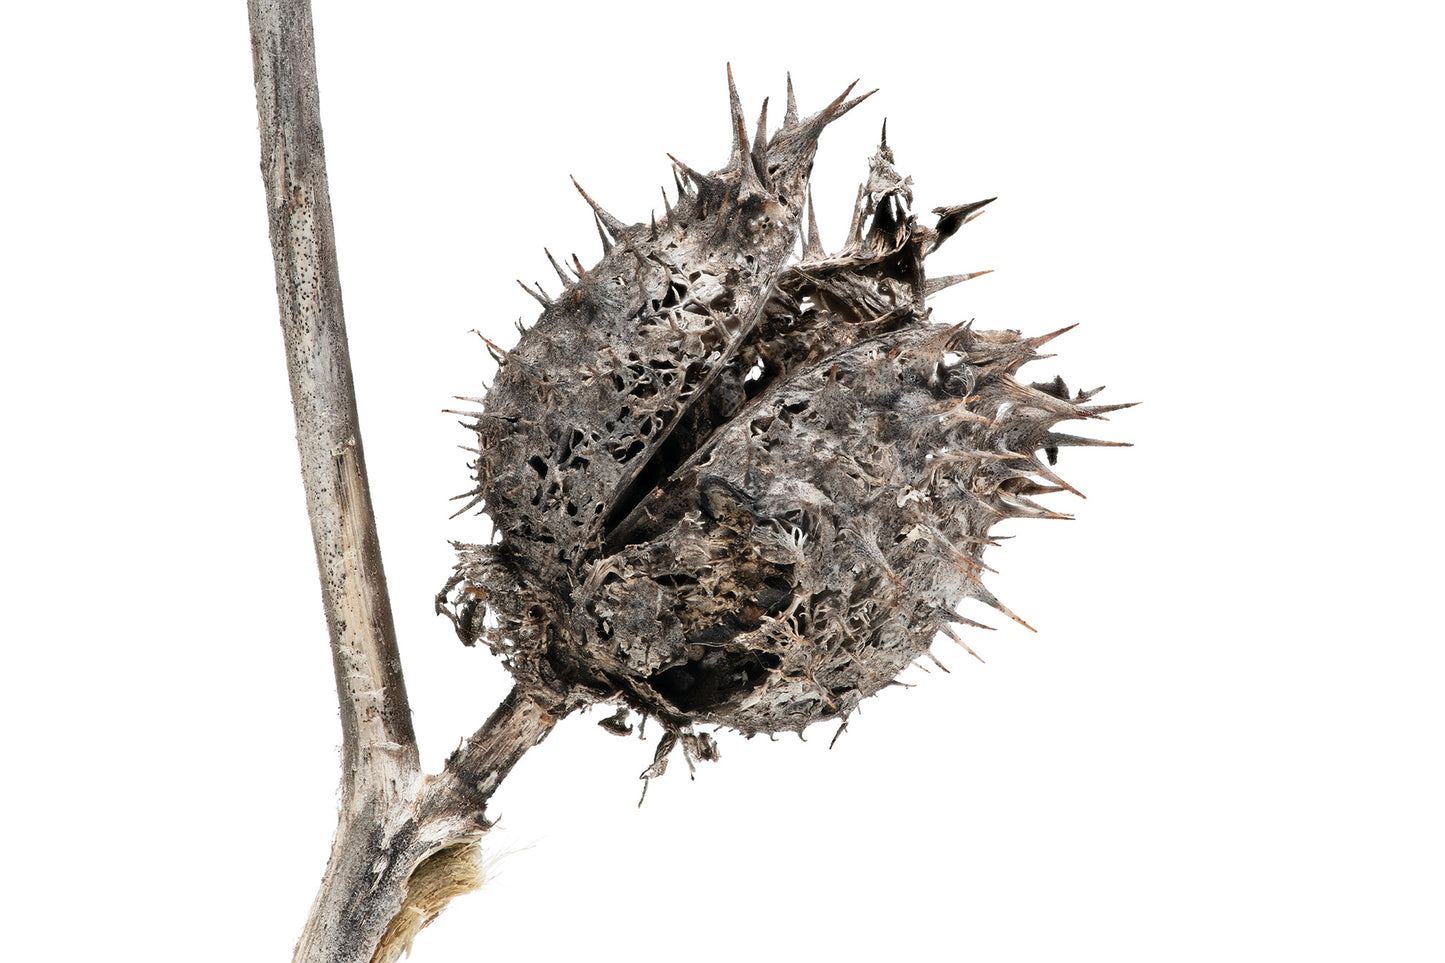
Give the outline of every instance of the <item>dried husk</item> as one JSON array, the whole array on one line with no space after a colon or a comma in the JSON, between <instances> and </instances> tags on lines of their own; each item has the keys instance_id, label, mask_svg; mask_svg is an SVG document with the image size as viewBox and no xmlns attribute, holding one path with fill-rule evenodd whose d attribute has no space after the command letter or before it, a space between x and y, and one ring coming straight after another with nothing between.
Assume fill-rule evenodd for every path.
<instances>
[{"instance_id":1,"label":"dried husk","mask_svg":"<svg viewBox=\"0 0 1445 963\"><path fill-rule=\"evenodd\" d=\"M845 93L813 117L799 121L790 89L783 127L766 139L766 103L750 144L732 78L733 151L726 167L705 175L675 160L677 199L660 219L625 225L591 201L606 254L592 269L555 267L564 289L555 298L533 291L545 310L502 361L495 383L468 423L479 439L471 504L482 503L501 538L493 545L459 545L459 566L437 601L466 643L487 643L526 687L634 708L661 721L666 731L655 774L678 739L695 759L716 754L699 722L755 733L798 731L819 720L842 720L956 625L976 625L954 611L964 599L975 598L1015 618L981 583L991 528L1004 519L1065 517L1033 501L1035 495L1072 488L1049 467L1062 446L1110 444L1053 431L1061 421L1096 418L1120 406L1090 406L1091 391L1071 395L1061 379L1029 385L1016 376L1050 338L933 322L927 296L976 274L928 279L924 261L989 201L935 209L931 228L912 212L912 180L899 175L885 137L870 164L845 245L829 255L818 240L807 183L821 130L861 101Z\"/></svg>"}]
</instances>

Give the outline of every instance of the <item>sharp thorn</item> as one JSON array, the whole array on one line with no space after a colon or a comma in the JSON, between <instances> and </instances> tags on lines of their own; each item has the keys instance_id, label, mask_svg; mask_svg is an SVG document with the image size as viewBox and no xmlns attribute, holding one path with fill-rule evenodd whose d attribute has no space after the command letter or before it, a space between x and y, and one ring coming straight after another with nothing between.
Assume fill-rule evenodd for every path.
<instances>
[{"instance_id":1,"label":"sharp thorn","mask_svg":"<svg viewBox=\"0 0 1445 963\"><path fill-rule=\"evenodd\" d=\"M724 182L709 175L699 172L670 154L666 154L677 168L700 190L712 188L721 188ZM679 180L678 187L681 195L688 194L683 183Z\"/></svg>"},{"instance_id":2,"label":"sharp thorn","mask_svg":"<svg viewBox=\"0 0 1445 963\"><path fill-rule=\"evenodd\" d=\"M944 613L944 618L949 622L988 631L996 631L995 627L969 619L951 611Z\"/></svg>"},{"instance_id":3,"label":"sharp thorn","mask_svg":"<svg viewBox=\"0 0 1445 963\"><path fill-rule=\"evenodd\" d=\"M1103 419L1102 416L1107 413L1134 407L1140 404L1138 401L1134 403L1127 403L1107 405L1100 405L1080 406L1083 411L1087 412L1087 417Z\"/></svg>"},{"instance_id":4,"label":"sharp thorn","mask_svg":"<svg viewBox=\"0 0 1445 963\"><path fill-rule=\"evenodd\" d=\"M767 169L767 144L765 136L767 115L768 99L764 98L757 124L753 147L750 153L751 165L754 169L760 184L766 189L771 190L771 178Z\"/></svg>"},{"instance_id":5,"label":"sharp thorn","mask_svg":"<svg viewBox=\"0 0 1445 963\"><path fill-rule=\"evenodd\" d=\"M927 279L924 286L925 297L930 296L956 284L993 272L993 269L965 274L951 275Z\"/></svg>"},{"instance_id":6,"label":"sharp thorn","mask_svg":"<svg viewBox=\"0 0 1445 963\"><path fill-rule=\"evenodd\" d=\"M745 122L738 93L735 85L730 63L727 67L727 73L732 134L732 146L729 167L739 169L746 147Z\"/></svg>"},{"instance_id":7,"label":"sharp thorn","mask_svg":"<svg viewBox=\"0 0 1445 963\"><path fill-rule=\"evenodd\" d=\"M948 627L946 623L940 626L940 631L947 636L953 641L964 648L968 653L984 664L984 661L967 643Z\"/></svg>"},{"instance_id":8,"label":"sharp thorn","mask_svg":"<svg viewBox=\"0 0 1445 963\"><path fill-rule=\"evenodd\" d=\"M856 79L848 85L841 94L822 111L819 116L824 114L828 115L826 123L834 119L834 112L840 109L842 105L846 102L849 95L860 80Z\"/></svg>"},{"instance_id":9,"label":"sharp thorn","mask_svg":"<svg viewBox=\"0 0 1445 963\"><path fill-rule=\"evenodd\" d=\"M1038 631L1013 612L984 587L980 586L975 591L975 596L986 604L1012 619L1032 632Z\"/></svg>"},{"instance_id":10,"label":"sharp thorn","mask_svg":"<svg viewBox=\"0 0 1445 963\"><path fill-rule=\"evenodd\" d=\"M1051 482L1062 490L1066 490L1083 499L1088 499L1085 495L1048 468L1041 464L1035 459L1030 458L1035 474Z\"/></svg>"},{"instance_id":11,"label":"sharp thorn","mask_svg":"<svg viewBox=\"0 0 1445 963\"><path fill-rule=\"evenodd\" d=\"M811 185L809 185L807 193L808 219L807 232L805 238L804 259L820 259L825 258L826 254L821 245L815 212L815 206L811 192Z\"/></svg>"},{"instance_id":12,"label":"sharp thorn","mask_svg":"<svg viewBox=\"0 0 1445 963\"><path fill-rule=\"evenodd\" d=\"M604 252L604 256L612 251L615 246L615 241L609 236L604 227L600 218L594 212L594 219Z\"/></svg>"},{"instance_id":13,"label":"sharp thorn","mask_svg":"<svg viewBox=\"0 0 1445 963\"><path fill-rule=\"evenodd\" d=\"M765 191L766 185L764 178L765 169L758 159L751 151L747 151L745 156L740 159L739 166L740 180L737 195L739 201L747 196Z\"/></svg>"},{"instance_id":14,"label":"sharp thorn","mask_svg":"<svg viewBox=\"0 0 1445 963\"><path fill-rule=\"evenodd\" d=\"M572 176L572 181L579 193L593 210L600 223L604 225L611 234L614 240L621 238L628 227L609 213L594 201Z\"/></svg>"},{"instance_id":15,"label":"sharp thorn","mask_svg":"<svg viewBox=\"0 0 1445 963\"><path fill-rule=\"evenodd\" d=\"M449 516L449 519L454 519L467 511L485 499L483 494L477 494L469 502L456 512ZM465 497L467 495L457 496L457 498Z\"/></svg>"},{"instance_id":16,"label":"sharp thorn","mask_svg":"<svg viewBox=\"0 0 1445 963\"><path fill-rule=\"evenodd\" d=\"M1031 348L1037 348L1057 338L1078 326L1077 321L1076 323L1035 338L1025 339L1021 342Z\"/></svg>"},{"instance_id":17,"label":"sharp thorn","mask_svg":"<svg viewBox=\"0 0 1445 963\"><path fill-rule=\"evenodd\" d=\"M544 247L544 253L564 286L570 285L575 279L568 276L564 269L550 253L550 251Z\"/></svg>"},{"instance_id":18,"label":"sharp thorn","mask_svg":"<svg viewBox=\"0 0 1445 963\"><path fill-rule=\"evenodd\" d=\"M846 100L858 81L855 80L832 102L822 110L797 125L797 129L807 138L815 140L827 125L845 114L877 91L871 91L852 100Z\"/></svg>"},{"instance_id":19,"label":"sharp thorn","mask_svg":"<svg viewBox=\"0 0 1445 963\"><path fill-rule=\"evenodd\" d=\"M1082 437L1069 434L1051 431L1046 434L1040 447L1056 448L1061 447L1132 447L1132 443L1109 441Z\"/></svg>"},{"instance_id":20,"label":"sharp thorn","mask_svg":"<svg viewBox=\"0 0 1445 963\"><path fill-rule=\"evenodd\" d=\"M865 185L860 184L855 202L855 206L845 247L851 248L862 242L862 225L864 218L864 209Z\"/></svg>"},{"instance_id":21,"label":"sharp thorn","mask_svg":"<svg viewBox=\"0 0 1445 963\"><path fill-rule=\"evenodd\" d=\"M505 364L508 358L508 352L499 347L483 335L474 329L472 333L475 333L485 344L489 352L499 365Z\"/></svg>"},{"instance_id":22,"label":"sharp thorn","mask_svg":"<svg viewBox=\"0 0 1445 963\"><path fill-rule=\"evenodd\" d=\"M842 117L877 92L877 88L845 102L832 113L827 122L830 123ZM848 89L844 93L844 97L853 87L857 80L854 84L850 84Z\"/></svg>"}]
</instances>

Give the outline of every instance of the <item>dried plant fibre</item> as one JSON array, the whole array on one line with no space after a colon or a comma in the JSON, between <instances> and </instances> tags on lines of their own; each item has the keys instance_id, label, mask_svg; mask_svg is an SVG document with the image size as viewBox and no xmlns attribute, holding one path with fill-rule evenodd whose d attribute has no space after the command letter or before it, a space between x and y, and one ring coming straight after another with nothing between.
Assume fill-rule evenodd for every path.
<instances>
[{"instance_id":1,"label":"dried plant fibre","mask_svg":"<svg viewBox=\"0 0 1445 963\"><path fill-rule=\"evenodd\" d=\"M436 919L453 898L478 889L484 883L484 874L478 846L473 843L460 843L442 848L420 862L405 881L406 893L400 908L385 930L372 957L372 963L393 963L405 954L409 955L413 941L418 933Z\"/></svg>"}]
</instances>

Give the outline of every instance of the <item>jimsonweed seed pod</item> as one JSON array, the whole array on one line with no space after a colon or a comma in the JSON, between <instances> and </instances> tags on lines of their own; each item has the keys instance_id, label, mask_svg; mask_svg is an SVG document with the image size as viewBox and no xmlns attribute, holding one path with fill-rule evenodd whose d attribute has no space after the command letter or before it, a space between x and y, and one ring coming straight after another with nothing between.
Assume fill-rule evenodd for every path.
<instances>
[{"instance_id":1,"label":"jimsonweed seed pod","mask_svg":"<svg viewBox=\"0 0 1445 963\"><path fill-rule=\"evenodd\" d=\"M928 650L935 636L976 624L955 611L969 597L1017 618L982 584L992 526L1005 519L1065 517L1033 501L1033 495L1073 489L1050 468L1061 446L1114 444L1054 431L1061 421L1096 418L1121 406L1090 405L1091 391L1071 395L1062 380L1027 384L1017 374L1057 332L1038 337L933 322L927 297L974 274L928 278L925 260L990 201L936 208L931 227L914 214L912 180L898 174L885 134L860 188L846 242L835 254L822 250L807 184L821 131L869 95L849 99L852 87L816 114L800 120L790 84L783 125L769 137L766 102L750 139L730 72L732 151L726 167L704 174L674 159L676 198L661 216L628 225L588 198L606 254L594 267L553 265L563 287L556 297L528 288L545 309L512 351L493 348L501 369L468 425L478 437L470 506L481 503L496 525L494 545L459 545L459 564L437 601L468 645L484 640L525 686L573 702L612 702L660 720L666 731L654 775L679 737L694 757L714 752L694 726L710 722L751 734L799 731L818 720L842 720Z\"/></svg>"}]
</instances>

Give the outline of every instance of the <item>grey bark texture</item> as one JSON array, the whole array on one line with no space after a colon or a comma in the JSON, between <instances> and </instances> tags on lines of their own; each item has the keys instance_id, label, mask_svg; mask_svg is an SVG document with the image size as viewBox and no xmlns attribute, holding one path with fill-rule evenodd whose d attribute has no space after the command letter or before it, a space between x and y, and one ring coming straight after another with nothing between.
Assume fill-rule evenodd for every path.
<instances>
[{"instance_id":1,"label":"grey bark texture","mask_svg":"<svg viewBox=\"0 0 1445 963\"><path fill-rule=\"evenodd\" d=\"M476 888L481 879L474 843L487 829L484 806L497 785L525 751L543 739L567 707L543 704L517 688L435 777L422 774L413 730L368 489L345 331L321 130L310 7L305 0L250 0L249 12L261 141L261 163L302 472L330 635L343 735L341 809L328 867L293 958L297 961L384 961L396 959L453 895Z\"/></svg>"},{"instance_id":2,"label":"grey bark texture","mask_svg":"<svg viewBox=\"0 0 1445 963\"><path fill-rule=\"evenodd\" d=\"M372 769L360 764L359 752L381 750L393 754L396 780L404 782L420 770L367 484L347 345L320 122L310 14L307 3L250 3L262 156L278 296L305 489L332 646L341 711L345 770L355 776L344 785L348 794L361 788Z\"/></svg>"}]
</instances>

